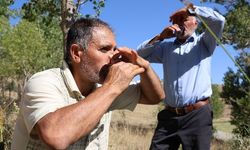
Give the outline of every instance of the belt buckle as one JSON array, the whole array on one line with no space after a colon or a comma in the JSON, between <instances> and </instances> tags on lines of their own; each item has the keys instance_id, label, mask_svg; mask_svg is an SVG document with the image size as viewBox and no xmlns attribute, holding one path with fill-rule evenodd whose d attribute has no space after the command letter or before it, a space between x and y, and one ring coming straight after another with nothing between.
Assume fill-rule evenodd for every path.
<instances>
[{"instance_id":1,"label":"belt buckle","mask_svg":"<svg viewBox=\"0 0 250 150\"><path fill-rule=\"evenodd\" d=\"M175 108L175 113L178 115L182 115L182 112L177 109L179 108Z\"/></svg>"}]
</instances>

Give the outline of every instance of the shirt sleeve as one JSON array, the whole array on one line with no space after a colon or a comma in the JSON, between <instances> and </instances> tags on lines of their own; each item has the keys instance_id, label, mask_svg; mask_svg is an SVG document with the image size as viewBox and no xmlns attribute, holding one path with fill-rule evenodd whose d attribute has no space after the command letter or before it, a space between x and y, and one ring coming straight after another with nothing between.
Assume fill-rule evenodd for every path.
<instances>
[{"instance_id":1,"label":"shirt sleeve","mask_svg":"<svg viewBox=\"0 0 250 150\"><path fill-rule=\"evenodd\" d=\"M163 51L164 53L163 48L164 50L162 42L159 41L153 44L149 45L146 44L150 41L148 40L146 40L146 41L139 45L137 49L137 51L138 55L145 59L151 63L162 63L163 55Z\"/></svg>"},{"instance_id":2,"label":"shirt sleeve","mask_svg":"<svg viewBox=\"0 0 250 150\"><path fill-rule=\"evenodd\" d=\"M26 127L30 134L35 124L43 117L47 114L51 112L53 112L62 107L66 105L66 103L63 96L62 91L60 91L60 82L54 77L48 74L40 74L38 73L29 80L26 85L24 91L21 106L21 112L23 116Z\"/></svg>"},{"instance_id":3,"label":"shirt sleeve","mask_svg":"<svg viewBox=\"0 0 250 150\"><path fill-rule=\"evenodd\" d=\"M210 8L204 7L195 6L195 10L194 10L196 15L200 16L202 19L209 27L218 38L221 38L222 36L223 29L224 27L225 19L222 15ZM203 41L210 53L214 53L213 52L216 46L216 40L211 33L207 30L200 36L202 37L201 40Z\"/></svg>"},{"instance_id":4,"label":"shirt sleeve","mask_svg":"<svg viewBox=\"0 0 250 150\"><path fill-rule=\"evenodd\" d=\"M139 84L134 83L136 82L131 82L131 83L127 89L119 96L116 99L112 104L110 108L108 109L112 111L112 110L119 109L127 109L132 111L134 110L136 106L139 101L141 94L140 88Z\"/></svg>"}]
</instances>

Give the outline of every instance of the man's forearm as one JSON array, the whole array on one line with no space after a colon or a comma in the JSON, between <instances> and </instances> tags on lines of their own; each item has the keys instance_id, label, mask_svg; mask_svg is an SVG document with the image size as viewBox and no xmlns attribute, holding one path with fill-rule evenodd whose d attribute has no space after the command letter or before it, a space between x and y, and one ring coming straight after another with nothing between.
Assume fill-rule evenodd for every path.
<instances>
[{"instance_id":1,"label":"man's forearm","mask_svg":"<svg viewBox=\"0 0 250 150\"><path fill-rule=\"evenodd\" d=\"M156 104L160 102L161 100L165 98L165 94L163 89L159 78L150 66L148 66L148 67L144 73L139 76L141 76L141 80L140 87L141 85L142 96L145 98L143 98L138 102L145 104Z\"/></svg>"},{"instance_id":2,"label":"man's forearm","mask_svg":"<svg viewBox=\"0 0 250 150\"><path fill-rule=\"evenodd\" d=\"M153 45L148 45L144 44L140 46L137 52L139 56L140 56L145 59L147 59L147 57L151 55L153 53L154 49Z\"/></svg>"},{"instance_id":3,"label":"man's forearm","mask_svg":"<svg viewBox=\"0 0 250 150\"><path fill-rule=\"evenodd\" d=\"M204 7L198 7L197 5L195 11L196 15L197 15L202 18L205 23L207 23L207 24L218 37L221 37L221 33L222 33L225 21L225 20L224 16L223 16L217 12L210 8Z\"/></svg>"},{"instance_id":4,"label":"man's forearm","mask_svg":"<svg viewBox=\"0 0 250 150\"><path fill-rule=\"evenodd\" d=\"M222 15L210 8L202 7L196 7L195 12L198 17L203 19L203 20L206 24L212 31L217 37L217 38L221 38L224 26L225 20L225 19ZM206 45L207 49L211 52L209 53L213 53L214 50L216 46L216 40L214 36L209 32L211 31L207 29L204 34L202 39Z\"/></svg>"},{"instance_id":5,"label":"man's forearm","mask_svg":"<svg viewBox=\"0 0 250 150\"><path fill-rule=\"evenodd\" d=\"M36 125L41 137L45 143L52 147L57 148L65 148L82 137L87 135L95 128L98 123L113 101L120 93L115 90L113 87L104 86L96 89L96 91L89 95L84 99L75 104L61 108L54 112L48 114L39 121Z\"/></svg>"}]
</instances>

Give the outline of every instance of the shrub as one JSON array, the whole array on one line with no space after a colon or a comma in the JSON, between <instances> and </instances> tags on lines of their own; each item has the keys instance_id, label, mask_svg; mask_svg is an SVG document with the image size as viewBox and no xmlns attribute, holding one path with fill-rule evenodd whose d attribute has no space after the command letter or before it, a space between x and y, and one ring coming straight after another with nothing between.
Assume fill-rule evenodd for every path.
<instances>
[{"instance_id":1,"label":"shrub","mask_svg":"<svg viewBox=\"0 0 250 150\"><path fill-rule=\"evenodd\" d=\"M217 85L212 85L213 94L212 95L211 100L211 104L213 112L214 118L219 118L222 114L224 107L224 103L220 97L220 95L219 86Z\"/></svg>"}]
</instances>

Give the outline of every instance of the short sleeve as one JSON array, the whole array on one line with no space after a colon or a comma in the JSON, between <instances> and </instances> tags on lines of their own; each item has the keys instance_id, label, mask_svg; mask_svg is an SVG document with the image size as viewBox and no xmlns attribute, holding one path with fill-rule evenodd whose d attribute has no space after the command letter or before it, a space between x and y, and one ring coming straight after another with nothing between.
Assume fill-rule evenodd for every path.
<instances>
[{"instance_id":1,"label":"short sleeve","mask_svg":"<svg viewBox=\"0 0 250 150\"><path fill-rule=\"evenodd\" d=\"M110 108L110 110L121 109L127 109L133 111L135 108L140 98L141 93L139 84L135 84L134 82L132 83L131 83L127 89L118 97L117 98L112 104Z\"/></svg>"},{"instance_id":2,"label":"short sleeve","mask_svg":"<svg viewBox=\"0 0 250 150\"><path fill-rule=\"evenodd\" d=\"M67 105L67 103L64 99L62 88L62 84L60 84L58 77L55 73L47 71L48 72L45 72L39 73L33 76L27 83L25 87L22 99L21 106L22 107L21 112L23 116L25 124L27 128L29 133L30 133L35 124L43 117L47 114Z\"/></svg>"}]
</instances>

